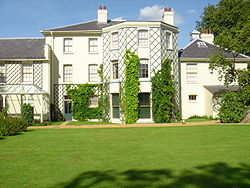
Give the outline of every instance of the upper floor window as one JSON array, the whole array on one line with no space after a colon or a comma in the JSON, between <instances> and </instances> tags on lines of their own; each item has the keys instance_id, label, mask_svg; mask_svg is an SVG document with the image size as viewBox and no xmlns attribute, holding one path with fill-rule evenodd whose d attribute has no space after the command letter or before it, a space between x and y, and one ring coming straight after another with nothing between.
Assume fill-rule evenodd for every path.
<instances>
[{"instance_id":1,"label":"upper floor window","mask_svg":"<svg viewBox=\"0 0 250 188\"><path fill-rule=\"evenodd\" d=\"M64 49L64 52L72 52L73 50L73 39L71 38L64 38L64 47L63 45Z\"/></svg>"},{"instance_id":2,"label":"upper floor window","mask_svg":"<svg viewBox=\"0 0 250 188\"><path fill-rule=\"evenodd\" d=\"M118 32L114 32L113 34L112 32L112 49L118 49Z\"/></svg>"},{"instance_id":3,"label":"upper floor window","mask_svg":"<svg viewBox=\"0 0 250 188\"><path fill-rule=\"evenodd\" d=\"M187 64L186 70L187 74L187 82L197 82L197 64Z\"/></svg>"},{"instance_id":4,"label":"upper floor window","mask_svg":"<svg viewBox=\"0 0 250 188\"><path fill-rule=\"evenodd\" d=\"M166 36L167 49L172 49L172 37L171 33L167 33Z\"/></svg>"},{"instance_id":5,"label":"upper floor window","mask_svg":"<svg viewBox=\"0 0 250 188\"><path fill-rule=\"evenodd\" d=\"M5 65L6 64L2 63L0 65L0 83L5 83Z\"/></svg>"},{"instance_id":6,"label":"upper floor window","mask_svg":"<svg viewBox=\"0 0 250 188\"><path fill-rule=\"evenodd\" d=\"M148 62L150 60L146 59L141 59L139 65L139 78L148 78L149 77L148 72L148 65L149 67Z\"/></svg>"},{"instance_id":7,"label":"upper floor window","mask_svg":"<svg viewBox=\"0 0 250 188\"><path fill-rule=\"evenodd\" d=\"M98 52L98 39L96 38L90 38L89 41L89 52Z\"/></svg>"},{"instance_id":8,"label":"upper floor window","mask_svg":"<svg viewBox=\"0 0 250 188\"><path fill-rule=\"evenodd\" d=\"M99 75L98 74L98 65L96 64L93 64L89 65L89 82L98 82Z\"/></svg>"},{"instance_id":9,"label":"upper floor window","mask_svg":"<svg viewBox=\"0 0 250 188\"><path fill-rule=\"evenodd\" d=\"M118 61L116 60L117 61L112 61L112 78L114 79L118 79L119 74L119 70Z\"/></svg>"},{"instance_id":10,"label":"upper floor window","mask_svg":"<svg viewBox=\"0 0 250 188\"><path fill-rule=\"evenodd\" d=\"M63 76L64 82L72 82L73 78L73 72L72 65L64 65Z\"/></svg>"},{"instance_id":11,"label":"upper floor window","mask_svg":"<svg viewBox=\"0 0 250 188\"><path fill-rule=\"evenodd\" d=\"M138 43L139 47L143 47L148 46L148 39L149 41L148 36L148 30L139 30L138 33Z\"/></svg>"},{"instance_id":12,"label":"upper floor window","mask_svg":"<svg viewBox=\"0 0 250 188\"><path fill-rule=\"evenodd\" d=\"M33 68L32 63L24 63L22 66L22 81L26 83L32 83L33 81Z\"/></svg>"}]
</instances>

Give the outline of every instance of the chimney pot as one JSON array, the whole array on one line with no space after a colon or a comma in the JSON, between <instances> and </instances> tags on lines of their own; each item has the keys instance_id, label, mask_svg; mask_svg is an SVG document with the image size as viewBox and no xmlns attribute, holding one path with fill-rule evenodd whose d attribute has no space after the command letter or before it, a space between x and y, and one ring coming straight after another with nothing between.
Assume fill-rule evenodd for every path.
<instances>
[{"instance_id":1,"label":"chimney pot","mask_svg":"<svg viewBox=\"0 0 250 188\"><path fill-rule=\"evenodd\" d=\"M102 10L102 6L99 6L99 10Z\"/></svg>"},{"instance_id":2,"label":"chimney pot","mask_svg":"<svg viewBox=\"0 0 250 188\"><path fill-rule=\"evenodd\" d=\"M167 12L172 12L172 8L164 8L164 11Z\"/></svg>"},{"instance_id":3,"label":"chimney pot","mask_svg":"<svg viewBox=\"0 0 250 188\"><path fill-rule=\"evenodd\" d=\"M103 10L106 10L106 6L103 6Z\"/></svg>"},{"instance_id":4,"label":"chimney pot","mask_svg":"<svg viewBox=\"0 0 250 188\"><path fill-rule=\"evenodd\" d=\"M174 13L172 8L164 8L163 16L162 17L162 21L170 25L174 25Z\"/></svg>"}]
</instances>

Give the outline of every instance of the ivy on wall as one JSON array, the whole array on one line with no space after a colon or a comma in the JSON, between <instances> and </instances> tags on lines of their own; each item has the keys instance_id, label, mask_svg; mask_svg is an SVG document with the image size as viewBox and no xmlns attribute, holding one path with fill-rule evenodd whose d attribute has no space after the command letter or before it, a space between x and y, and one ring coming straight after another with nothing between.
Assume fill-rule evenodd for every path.
<instances>
[{"instance_id":1,"label":"ivy on wall","mask_svg":"<svg viewBox=\"0 0 250 188\"><path fill-rule=\"evenodd\" d=\"M95 88L99 87L99 85L97 84L80 84L75 87L76 88L71 88L71 85L67 85L67 86L66 90L68 95L71 97L73 105L72 106L72 115L74 118L75 119L81 121L85 121L89 119L101 119L102 113L102 109L100 106L92 108L93 107L89 107L90 102L90 98L95 92Z\"/></svg>"},{"instance_id":2,"label":"ivy on wall","mask_svg":"<svg viewBox=\"0 0 250 188\"><path fill-rule=\"evenodd\" d=\"M152 107L153 119L155 123L162 123L171 122L171 120L173 120L174 111L173 110L174 105L173 100L174 102L174 96L175 92L174 83L172 79L171 70L171 59L167 59L163 61L161 70L155 73L155 76L151 78L152 86Z\"/></svg>"},{"instance_id":3,"label":"ivy on wall","mask_svg":"<svg viewBox=\"0 0 250 188\"><path fill-rule=\"evenodd\" d=\"M98 103L100 111L101 111L102 121L109 122L110 120L109 116L110 110L110 102L108 89L109 87L108 81L104 79L103 72L103 64L101 64L98 71L100 79L100 97Z\"/></svg>"},{"instance_id":4,"label":"ivy on wall","mask_svg":"<svg viewBox=\"0 0 250 188\"><path fill-rule=\"evenodd\" d=\"M137 55L129 50L126 50L124 64L125 62L125 77L124 84L121 88L120 100L121 108L121 112L123 112L124 118L126 124L131 124L136 122L138 118L138 107L139 101L138 97L139 91L139 61L140 61Z\"/></svg>"}]
</instances>

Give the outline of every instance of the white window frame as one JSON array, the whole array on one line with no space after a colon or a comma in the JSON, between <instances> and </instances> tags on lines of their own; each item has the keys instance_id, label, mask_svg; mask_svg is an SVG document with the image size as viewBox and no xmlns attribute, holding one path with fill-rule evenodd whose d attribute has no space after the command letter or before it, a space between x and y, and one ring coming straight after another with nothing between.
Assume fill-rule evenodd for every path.
<instances>
[{"instance_id":1,"label":"white window frame","mask_svg":"<svg viewBox=\"0 0 250 188\"><path fill-rule=\"evenodd\" d=\"M98 38L89 38L89 53L98 53Z\"/></svg>"},{"instance_id":2,"label":"white window frame","mask_svg":"<svg viewBox=\"0 0 250 188\"><path fill-rule=\"evenodd\" d=\"M6 83L6 68L5 63L0 63L0 83Z\"/></svg>"},{"instance_id":3,"label":"white window frame","mask_svg":"<svg viewBox=\"0 0 250 188\"><path fill-rule=\"evenodd\" d=\"M112 63L111 64L112 68L111 66L112 70L112 78L113 80L117 80L119 77L119 65L118 60L114 60L110 62ZM117 64L117 66L115 69L115 64Z\"/></svg>"},{"instance_id":4,"label":"white window frame","mask_svg":"<svg viewBox=\"0 0 250 188\"><path fill-rule=\"evenodd\" d=\"M149 77L149 59L140 59L139 65L139 78L142 79L148 79ZM147 77L142 77L141 74L142 69L143 70L147 70ZM147 69L143 68L140 67L140 65L147 65Z\"/></svg>"},{"instance_id":5,"label":"white window frame","mask_svg":"<svg viewBox=\"0 0 250 188\"><path fill-rule=\"evenodd\" d=\"M186 68L186 75L187 83L197 83L198 77L198 68L197 63L187 63Z\"/></svg>"},{"instance_id":6,"label":"white window frame","mask_svg":"<svg viewBox=\"0 0 250 188\"><path fill-rule=\"evenodd\" d=\"M111 48L114 49L118 49L119 48L118 39L118 32L115 32L111 33Z\"/></svg>"},{"instance_id":7,"label":"white window frame","mask_svg":"<svg viewBox=\"0 0 250 188\"><path fill-rule=\"evenodd\" d=\"M89 82L98 82L99 80L98 68L98 64L89 64L88 67L88 78Z\"/></svg>"},{"instance_id":8,"label":"white window frame","mask_svg":"<svg viewBox=\"0 0 250 188\"><path fill-rule=\"evenodd\" d=\"M28 84L32 84L33 82L33 73L34 75L33 68L33 63L23 63L22 66L22 82Z\"/></svg>"},{"instance_id":9,"label":"white window frame","mask_svg":"<svg viewBox=\"0 0 250 188\"><path fill-rule=\"evenodd\" d=\"M148 47L149 45L149 31L145 29L141 29L139 30L138 31L138 47Z\"/></svg>"},{"instance_id":10,"label":"white window frame","mask_svg":"<svg viewBox=\"0 0 250 188\"><path fill-rule=\"evenodd\" d=\"M64 38L63 41L63 52L66 53L72 53L73 51L73 38Z\"/></svg>"},{"instance_id":11,"label":"white window frame","mask_svg":"<svg viewBox=\"0 0 250 188\"><path fill-rule=\"evenodd\" d=\"M72 64L64 64L63 67L63 82L64 82L68 83L73 81L73 68Z\"/></svg>"}]
</instances>

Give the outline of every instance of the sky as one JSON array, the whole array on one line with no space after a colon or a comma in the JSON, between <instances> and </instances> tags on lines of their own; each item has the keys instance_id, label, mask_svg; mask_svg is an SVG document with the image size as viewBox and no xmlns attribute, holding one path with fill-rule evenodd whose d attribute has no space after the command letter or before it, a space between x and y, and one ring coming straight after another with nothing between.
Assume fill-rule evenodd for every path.
<instances>
[{"instance_id":1,"label":"sky","mask_svg":"<svg viewBox=\"0 0 250 188\"><path fill-rule=\"evenodd\" d=\"M178 35L179 48L182 48L189 43L189 33L195 29L196 21L199 21L205 7L209 4L214 5L220 0L0 0L0 38L15 38L38 37L42 37L41 30L59 27L83 22L96 19L97 17L97 10L100 5L106 5L107 7L109 19L121 18L125 20L161 20L163 8L173 8L175 15L175 22L180 31Z\"/></svg>"}]
</instances>

